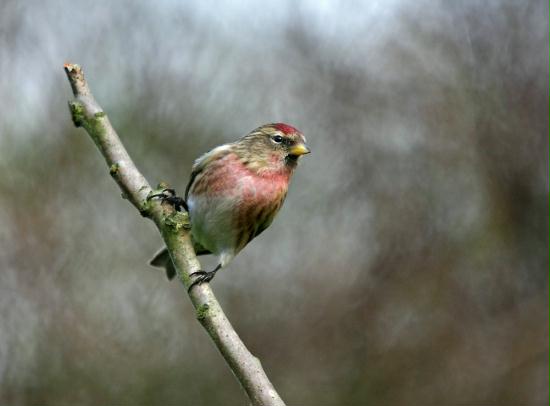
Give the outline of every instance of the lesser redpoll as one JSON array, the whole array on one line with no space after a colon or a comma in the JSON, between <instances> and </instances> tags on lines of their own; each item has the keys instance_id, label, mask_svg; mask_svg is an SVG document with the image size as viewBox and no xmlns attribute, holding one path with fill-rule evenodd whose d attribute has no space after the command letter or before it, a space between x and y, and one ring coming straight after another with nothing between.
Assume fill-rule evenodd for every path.
<instances>
[{"instance_id":1,"label":"lesser redpoll","mask_svg":"<svg viewBox=\"0 0 550 406\"><path fill-rule=\"evenodd\" d=\"M297 165L300 156L310 152L303 134L293 127L282 123L262 125L235 142L219 146L198 158L194 163L184 199L162 196L166 199L184 207L188 210L192 227L191 234L197 255L212 254L219 256L219 265L211 272L200 271L193 274L197 276L189 288L197 284L211 280L217 271L225 266L253 239L268 227L283 204L293 172ZM175 270L166 248L157 253L149 264L165 268L169 280L175 276Z\"/></svg>"}]
</instances>

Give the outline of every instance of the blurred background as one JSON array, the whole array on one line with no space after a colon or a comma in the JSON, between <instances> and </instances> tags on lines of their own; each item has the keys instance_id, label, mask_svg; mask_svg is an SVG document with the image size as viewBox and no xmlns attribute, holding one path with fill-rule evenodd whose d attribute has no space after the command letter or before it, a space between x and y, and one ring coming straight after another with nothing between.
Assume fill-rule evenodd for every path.
<instances>
[{"instance_id":1,"label":"blurred background","mask_svg":"<svg viewBox=\"0 0 550 406\"><path fill-rule=\"evenodd\" d=\"M304 132L312 149L296 173L285 206L270 229L246 248L213 282L214 291L243 340L260 360L288 405L540 405L548 402L548 194L549 190L548 123L548 2L540 0L448 1L276 1L202 2L85 0L78 2L1 0L0 9L0 404L247 405L246 397L197 320L183 287L146 263L162 243L156 229L122 198L100 155L85 132L72 126L67 106L72 93L62 68L64 61L82 64L94 93L137 164L152 184L164 180L183 192L195 157L217 145L232 141L265 122L288 122ZM214 260L202 260L207 270Z\"/></svg>"}]
</instances>

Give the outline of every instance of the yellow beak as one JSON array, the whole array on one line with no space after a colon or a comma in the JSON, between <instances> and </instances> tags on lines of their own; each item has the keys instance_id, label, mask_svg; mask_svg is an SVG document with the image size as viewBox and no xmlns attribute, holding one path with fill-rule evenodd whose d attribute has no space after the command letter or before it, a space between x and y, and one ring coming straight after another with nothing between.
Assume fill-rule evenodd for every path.
<instances>
[{"instance_id":1,"label":"yellow beak","mask_svg":"<svg viewBox=\"0 0 550 406\"><path fill-rule=\"evenodd\" d=\"M290 155L298 156L310 153L311 152L309 148L304 144L302 142L291 147L289 153L290 151Z\"/></svg>"}]
</instances>

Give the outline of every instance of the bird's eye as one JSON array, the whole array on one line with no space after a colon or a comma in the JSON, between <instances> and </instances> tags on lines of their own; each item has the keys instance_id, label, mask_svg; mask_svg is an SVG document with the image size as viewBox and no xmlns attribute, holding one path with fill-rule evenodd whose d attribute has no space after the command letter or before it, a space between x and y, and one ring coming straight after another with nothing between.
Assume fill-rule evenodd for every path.
<instances>
[{"instance_id":1,"label":"bird's eye","mask_svg":"<svg viewBox=\"0 0 550 406\"><path fill-rule=\"evenodd\" d=\"M283 137L279 135L276 135L272 137L273 142L278 143L278 144L282 143L283 139Z\"/></svg>"}]
</instances>

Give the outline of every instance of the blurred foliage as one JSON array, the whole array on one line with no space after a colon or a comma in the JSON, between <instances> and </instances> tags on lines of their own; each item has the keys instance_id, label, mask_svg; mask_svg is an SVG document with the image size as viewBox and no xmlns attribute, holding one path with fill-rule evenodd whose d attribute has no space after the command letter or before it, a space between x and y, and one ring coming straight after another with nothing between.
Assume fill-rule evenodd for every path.
<instances>
[{"instance_id":1,"label":"blurred foliage","mask_svg":"<svg viewBox=\"0 0 550 406\"><path fill-rule=\"evenodd\" d=\"M548 404L548 40L548 3L539 0L517 1L321 2L129 2L84 1L79 3L3 0L0 6L0 388L1 404L244 404L245 398L224 362L198 324L182 286L145 264L161 243L156 231L124 200L87 135L72 126L66 104L71 92L61 67L65 60L82 64L95 93L140 168L153 184L163 179L183 191L194 158L218 144L231 141L263 123L284 120L303 130L313 150L297 171L285 207L269 231L256 240L212 284L242 339L259 358L288 405L441 404Z\"/></svg>"}]
</instances>

